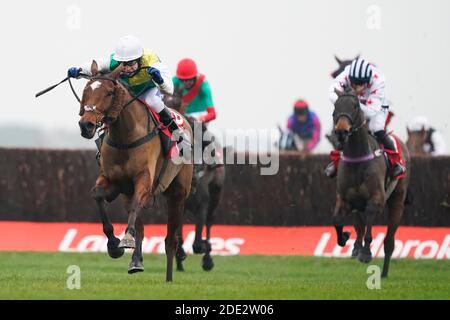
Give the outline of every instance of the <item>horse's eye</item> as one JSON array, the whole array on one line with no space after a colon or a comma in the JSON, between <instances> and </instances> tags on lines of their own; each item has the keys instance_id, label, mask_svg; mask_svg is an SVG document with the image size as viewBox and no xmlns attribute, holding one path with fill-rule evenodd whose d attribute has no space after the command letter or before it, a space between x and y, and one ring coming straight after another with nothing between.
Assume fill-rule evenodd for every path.
<instances>
[{"instance_id":1,"label":"horse's eye","mask_svg":"<svg viewBox=\"0 0 450 320\"><path fill-rule=\"evenodd\" d=\"M109 92L105 95L108 97L109 96L113 96L114 95L114 91L110 91L112 92Z\"/></svg>"}]
</instances>

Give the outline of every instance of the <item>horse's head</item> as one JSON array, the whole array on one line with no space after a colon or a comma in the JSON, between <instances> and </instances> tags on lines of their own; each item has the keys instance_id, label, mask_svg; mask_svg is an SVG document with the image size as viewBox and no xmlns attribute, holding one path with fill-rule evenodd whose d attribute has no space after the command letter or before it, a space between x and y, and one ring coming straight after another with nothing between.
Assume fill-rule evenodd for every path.
<instances>
[{"instance_id":1,"label":"horse's head","mask_svg":"<svg viewBox=\"0 0 450 320\"><path fill-rule=\"evenodd\" d=\"M334 90L338 96L335 106L333 114L334 128L338 141L341 145L346 142L349 136L360 129L365 123L364 119L364 115L360 107L359 100L354 91L354 90L343 92L336 89Z\"/></svg>"},{"instance_id":2,"label":"horse's head","mask_svg":"<svg viewBox=\"0 0 450 320\"><path fill-rule=\"evenodd\" d=\"M345 67L351 64L354 59L353 59L351 60L342 60L335 55L335 59L339 66L338 65L338 69L337 69L331 73L332 78L335 78L344 71ZM359 55L355 58L359 58Z\"/></svg>"},{"instance_id":3,"label":"horse's head","mask_svg":"<svg viewBox=\"0 0 450 320\"><path fill-rule=\"evenodd\" d=\"M425 153L423 147L426 142L428 133L425 129L426 128L422 128L422 130L411 130L407 127L408 138L406 143L407 147L408 150L411 155L424 155Z\"/></svg>"},{"instance_id":4,"label":"horse's head","mask_svg":"<svg viewBox=\"0 0 450 320\"><path fill-rule=\"evenodd\" d=\"M105 124L112 124L118 117L124 104L125 92L123 88L117 80L123 69L122 64L111 73L107 75L99 75L97 63L94 60L91 67L92 76L84 88L83 94L80 105L80 110L79 114L81 117L79 123L81 134L84 138L90 139L94 137L97 128Z\"/></svg>"}]
</instances>

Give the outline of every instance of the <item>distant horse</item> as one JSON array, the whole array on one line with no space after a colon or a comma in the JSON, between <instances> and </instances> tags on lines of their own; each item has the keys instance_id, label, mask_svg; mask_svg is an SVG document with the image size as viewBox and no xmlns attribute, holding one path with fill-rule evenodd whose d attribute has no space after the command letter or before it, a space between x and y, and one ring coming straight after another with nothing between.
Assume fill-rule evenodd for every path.
<instances>
[{"instance_id":1,"label":"distant horse","mask_svg":"<svg viewBox=\"0 0 450 320\"><path fill-rule=\"evenodd\" d=\"M354 226L357 234L357 238L352 253L352 257L357 257L361 262L368 263L372 258L370 247L372 240L372 228L375 216L382 213L386 202L388 207L388 230L384 242L384 249L385 255L382 276L387 278L390 260L394 249L396 231L402 218L410 175L410 161L408 152L405 145L400 142L407 169L406 177L398 181L390 181L385 190L386 177L388 177L388 167L376 139L370 135L357 97L354 92L346 93L335 90L338 96L333 115L334 126L338 141L343 145L343 154L337 176L337 201L333 217L333 221L337 234L337 241L339 246L345 246L351 232L343 232L343 216L357 210Z\"/></svg>"},{"instance_id":2,"label":"distant horse","mask_svg":"<svg viewBox=\"0 0 450 320\"><path fill-rule=\"evenodd\" d=\"M225 179L225 167L219 164L209 165L204 163L200 164L194 164L194 170L192 182L192 192L186 203L185 209L194 215L195 226L195 239L193 245L193 253L200 254L204 253L202 260L202 267L205 271L209 271L215 266L210 254L211 250L210 238L212 225L215 219L215 212L221 198ZM164 104L184 114L193 128L195 124L195 120L191 117L185 115L186 105L182 103L182 87L176 88L173 95L164 95ZM182 227L179 230L179 240L176 254L177 268L178 272L184 270L182 261L186 258L186 254L183 248ZM214 138L210 147L214 146L214 150L222 152L222 148ZM209 144L201 140L200 137L195 137L196 143L201 143L203 150ZM202 240L202 232L206 224L206 239ZM201 123L203 133L207 131L205 124Z\"/></svg>"},{"instance_id":3,"label":"distant horse","mask_svg":"<svg viewBox=\"0 0 450 320\"><path fill-rule=\"evenodd\" d=\"M108 254L114 259L122 256L126 247L134 250L128 270L130 274L143 271L142 243L144 235L144 227L142 215L142 209L147 206L155 195L164 194L168 204L168 214L167 235L165 239L165 249L167 258L166 281L172 281L173 261L177 246L177 232L181 226L185 203L190 192L193 167L191 163L178 164L166 158L161 147L161 139L157 136L161 129L153 116L145 105L131 96L127 89L118 79L123 69L122 64L108 75L100 75L95 60L90 67L92 75L85 87L81 101L79 126L83 137L91 139L102 124L109 126L101 148L100 173L92 190L92 194L97 204L103 225L103 230L108 239ZM128 216L128 224L122 241L115 237L113 227L107 216L104 203L115 200L121 194ZM184 126L188 136L193 137L191 127L185 122Z\"/></svg>"},{"instance_id":4,"label":"distant horse","mask_svg":"<svg viewBox=\"0 0 450 320\"><path fill-rule=\"evenodd\" d=\"M414 131L407 129L408 137L406 144L409 151L412 156L425 155L430 155L425 152L424 147L424 146L429 138L429 133L427 130L423 129L420 131Z\"/></svg>"}]
</instances>

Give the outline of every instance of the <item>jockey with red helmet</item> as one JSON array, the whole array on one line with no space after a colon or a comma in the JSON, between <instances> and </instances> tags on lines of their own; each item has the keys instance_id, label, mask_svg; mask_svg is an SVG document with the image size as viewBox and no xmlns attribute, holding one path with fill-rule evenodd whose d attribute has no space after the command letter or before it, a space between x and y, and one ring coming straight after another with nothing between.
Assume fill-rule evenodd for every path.
<instances>
[{"instance_id":1,"label":"jockey with red helmet","mask_svg":"<svg viewBox=\"0 0 450 320\"><path fill-rule=\"evenodd\" d=\"M198 69L193 59L185 58L178 63L176 75L173 79L174 87L178 88L182 87L182 100L183 104L187 105L186 114L194 118L198 121L205 123L208 123L216 118L216 114L209 83L203 74L198 73Z\"/></svg>"},{"instance_id":2,"label":"jockey with red helmet","mask_svg":"<svg viewBox=\"0 0 450 320\"><path fill-rule=\"evenodd\" d=\"M320 133L321 127L320 122L317 116L314 112L309 110L309 104L304 100L300 99L295 102L294 107L294 112L289 118L287 124L287 128L305 142L305 151L310 152L316 147L320 140Z\"/></svg>"}]
</instances>

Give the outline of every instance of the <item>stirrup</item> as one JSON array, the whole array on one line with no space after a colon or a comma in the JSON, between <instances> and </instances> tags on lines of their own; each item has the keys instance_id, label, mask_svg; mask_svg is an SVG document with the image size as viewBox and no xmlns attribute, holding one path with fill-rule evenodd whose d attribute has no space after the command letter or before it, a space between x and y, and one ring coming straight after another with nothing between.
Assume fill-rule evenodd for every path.
<instances>
[{"instance_id":1,"label":"stirrup","mask_svg":"<svg viewBox=\"0 0 450 320\"><path fill-rule=\"evenodd\" d=\"M324 174L328 177L330 178L334 178L337 174L337 170L333 162L332 162L328 164L324 171Z\"/></svg>"},{"instance_id":2,"label":"stirrup","mask_svg":"<svg viewBox=\"0 0 450 320\"><path fill-rule=\"evenodd\" d=\"M396 163L392 171L392 175L394 178L399 176L405 173L406 172L406 168L401 164L400 163Z\"/></svg>"}]
</instances>

